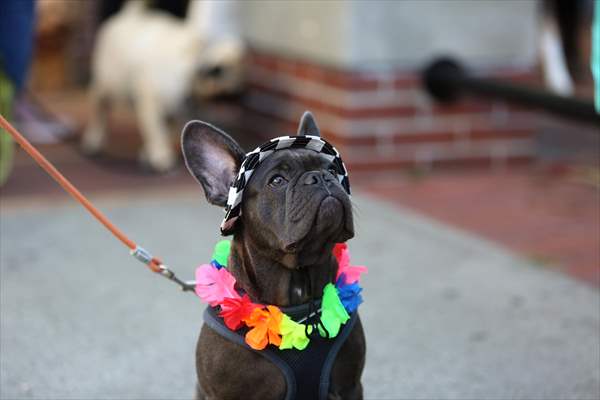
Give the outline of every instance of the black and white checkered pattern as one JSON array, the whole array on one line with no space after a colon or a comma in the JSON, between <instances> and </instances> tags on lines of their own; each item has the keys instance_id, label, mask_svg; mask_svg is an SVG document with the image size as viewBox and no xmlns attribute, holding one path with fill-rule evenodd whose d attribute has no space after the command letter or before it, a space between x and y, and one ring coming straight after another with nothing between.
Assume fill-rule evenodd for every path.
<instances>
[{"instance_id":1,"label":"black and white checkered pattern","mask_svg":"<svg viewBox=\"0 0 600 400\"><path fill-rule=\"evenodd\" d=\"M318 153L324 154L332 163L337 171L337 177L347 194L351 195L347 170L338 151L330 143L318 136L304 135L306 136L284 136L272 139L247 154L241 165L240 170L236 179L230 188L227 203L225 210L226 214L220 228L223 236L232 234L235 221L242 215L241 206L244 189L254 171L260 164L264 160L274 152L279 150L291 148L303 148L312 150Z\"/></svg>"}]
</instances>

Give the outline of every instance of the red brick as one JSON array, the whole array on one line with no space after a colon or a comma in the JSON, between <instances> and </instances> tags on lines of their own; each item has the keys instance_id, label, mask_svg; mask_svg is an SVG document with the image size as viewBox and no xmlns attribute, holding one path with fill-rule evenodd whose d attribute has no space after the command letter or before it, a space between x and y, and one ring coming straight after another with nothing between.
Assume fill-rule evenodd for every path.
<instances>
[{"instance_id":1,"label":"red brick","mask_svg":"<svg viewBox=\"0 0 600 400\"><path fill-rule=\"evenodd\" d=\"M379 89L379 80L375 77L370 75L352 72L351 71L333 70L325 71L323 82L334 87L356 91L366 91Z\"/></svg>"},{"instance_id":2,"label":"red brick","mask_svg":"<svg viewBox=\"0 0 600 400\"><path fill-rule=\"evenodd\" d=\"M257 65L270 71L274 72L278 70L278 58L267 55L268 54L253 52L249 58L249 62Z\"/></svg>"},{"instance_id":3,"label":"red brick","mask_svg":"<svg viewBox=\"0 0 600 400\"><path fill-rule=\"evenodd\" d=\"M298 68L298 64L295 60L288 58L280 57L276 57L277 67L277 71L280 73L295 76L297 72L296 72Z\"/></svg>"},{"instance_id":4,"label":"red brick","mask_svg":"<svg viewBox=\"0 0 600 400\"><path fill-rule=\"evenodd\" d=\"M340 132L336 132L328 130L322 132L324 137L330 138L340 144L346 146L350 147L355 146L375 146L377 142L377 137L374 135L348 136Z\"/></svg>"},{"instance_id":5,"label":"red brick","mask_svg":"<svg viewBox=\"0 0 600 400\"><path fill-rule=\"evenodd\" d=\"M389 158L385 159L379 158L370 158L365 159L353 158L348 159L347 156L344 161L350 171L372 172L391 171L398 171L415 165L413 161L397 158Z\"/></svg>"},{"instance_id":6,"label":"red brick","mask_svg":"<svg viewBox=\"0 0 600 400\"><path fill-rule=\"evenodd\" d=\"M372 90L377 90L379 83L377 77L372 74L352 71L323 66L305 61L296 60L296 69L294 75L297 77L307 79L337 88L346 89L355 91Z\"/></svg>"},{"instance_id":7,"label":"red brick","mask_svg":"<svg viewBox=\"0 0 600 400\"><path fill-rule=\"evenodd\" d=\"M396 89L411 89L417 87L422 87L422 81L419 73L414 73L398 71L395 75L393 86Z\"/></svg>"},{"instance_id":8,"label":"red brick","mask_svg":"<svg viewBox=\"0 0 600 400\"><path fill-rule=\"evenodd\" d=\"M247 89L261 93L265 93L271 96L275 96L286 104L295 103L316 112L321 111L331 114L349 119L370 118L375 118L379 117L383 118L397 116L411 116L416 114L417 110L415 106L400 106L373 108L346 108L339 105L326 103L320 100L306 98L293 93L287 92L283 90L274 89L255 82L250 82Z\"/></svg>"},{"instance_id":9,"label":"red brick","mask_svg":"<svg viewBox=\"0 0 600 400\"><path fill-rule=\"evenodd\" d=\"M376 90L379 86L379 81L377 77L371 73L366 73L349 70L343 70L316 64L305 60L294 59L289 57L274 56L270 56L266 54L254 52L248 59L250 65L255 64L260 66L270 71L275 71L289 74L293 76L325 84L333 87L357 91L368 90Z\"/></svg>"},{"instance_id":10,"label":"red brick","mask_svg":"<svg viewBox=\"0 0 600 400\"><path fill-rule=\"evenodd\" d=\"M528 85L536 86L542 83L542 77L539 71L535 70L527 71L516 71L508 69L498 69L490 72L487 76L492 79L502 80L510 83L517 84L530 84Z\"/></svg>"},{"instance_id":11,"label":"red brick","mask_svg":"<svg viewBox=\"0 0 600 400\"><path fill-rule=\"evenodd\" d=\"M462 101L451 103L433 103L431 110L432 114L437 115L469 114L478 113L490 113L492 110L492 103L484 100L480 101L466 101Z\"/></svg>"},{"instance_id":12,"label":"red brick","mask_svg":"<svg viewBox=\"0 0 600 400\"><path fill-rule=\"evenodd\" d=\"M569 274L581 280L588 282L597 287L600 287L600 267L598 263L591 264L578 264L569 266L563 269Z\"/></svg>"},{"instance_id":13,"label":"red brick","mask_svg":"<svg viewBox=\"0 0 600 400\"><path fill-rule=\"evenodd\" d=\"M453 133L447 132L441 132L437 133L426 133L404 134L395 134L392 139L394 144L426 143L452 142L457 140L457 136Z\"/></svg>"},{"instance_id":14,"label":"red brick","mask_svg":"<svg viewBox=\"0 0 600 400\"><path fill-rule=\"evenodd\" d=\"M470 140L474 140L476 141L480 140L497 139L518 139L531 138L535 136L535 131L531 130L508 130L504 131L496 130L474 130L469 132L467 136Z\"/></svg>"},{"instance_id":15,"label":"red brick","mask_svg":"<svg viewBox=\"0 0 600 400\"><path fill-rule=\"evenodd\" d=\"M600 251L597 244L600 240L600 230L597 223L600 219L599 192L593 187L570 182L569 174L559 176L540 174L540 167L509 167L503 172L475 169L452 169L446 163L442 172L434 172L416 179L395 174L393 178L383 179L370 175L366 178L352 180L355 187L360 187L393 202L494 240L519 252L525 257L551 266L558 265L558 269L596 286L600 286Z\"/></svg>"},{"instance_id":16,"label":"red brick","mask_svg":"<svg viewBox=\"0 0 600 400\"><path fill-rule=\"evenodd\" d=\"M317 82L322 82L324 73L325 73L325 69L322 67L302 61L297 61L296 64L295 76L299 78L305 79Z\"/></svg>"},{"instance_id":17,"label":"red brick","mask_svg":"<svg viewBox=\"0 0 600 400\"><path fill-rule=\"evenodd\" d=\"M446 170L450 168L488 168L497 166L497 161L490 157L460 157L462 158L434 160L433 165L434 169L443 167ZM530 165L534 162L534 158L530 156L510 156L510 155L503 159L503 166L506 167Z\"/></svg>"}]
</instances>

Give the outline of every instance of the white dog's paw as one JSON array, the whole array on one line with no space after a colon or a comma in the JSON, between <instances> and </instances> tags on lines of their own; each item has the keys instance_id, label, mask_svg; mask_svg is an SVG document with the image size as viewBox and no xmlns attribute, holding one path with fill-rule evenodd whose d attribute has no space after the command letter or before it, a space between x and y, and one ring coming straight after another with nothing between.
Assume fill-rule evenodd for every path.
<instances>
[{"instance_id":1,"label":"white dog's paw","mask_svg":"<svg viewBox=\"0 0 600 400\"><path fill-rule=\"evenodd\" d=\"M169 149L159 149L161 150L145 151L141 151L139 160L143 167L151 169L154 172L160 173L164 173L172 170L176 165L177 160L175 156L174 152Z\"/></svg>"},{"instance_id":2,"label":"white dog's paw","mask_svg":"<svg viewBox=\"0 0 600 400\"><path fill-rule=\"evenodd\" d=\"M93 128L88 128L84 133L81 139L80 147L83 153L89 155L96 155L102 152L104 148L105 144L105 135L97 129Z\"/></svg>"}]
</instances>

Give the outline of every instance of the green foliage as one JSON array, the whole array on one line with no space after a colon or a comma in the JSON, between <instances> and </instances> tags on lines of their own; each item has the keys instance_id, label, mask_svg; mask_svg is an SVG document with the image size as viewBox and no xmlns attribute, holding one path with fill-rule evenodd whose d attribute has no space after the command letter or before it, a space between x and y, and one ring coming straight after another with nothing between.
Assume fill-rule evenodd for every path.
<instances>
[{"instance_id":1,"label":"green foliage","mask_svg":"<svg viewBox=\"0 0 600 400\"><path fill-rule=\"evenodd\" d=\"M10 135L4 130L0 128L0 187L4 184L8 178L13 164L14 144ZM9 121L11 117L10 112L11 110L14 93L13 85L5 74L0 69L0 114Z\"/></svg>"}]
</instances>

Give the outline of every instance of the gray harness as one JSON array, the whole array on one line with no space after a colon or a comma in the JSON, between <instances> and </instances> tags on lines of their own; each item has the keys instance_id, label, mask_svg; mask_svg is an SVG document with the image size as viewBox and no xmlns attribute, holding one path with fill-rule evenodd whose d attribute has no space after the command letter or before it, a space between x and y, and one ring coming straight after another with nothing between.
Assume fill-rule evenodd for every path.
<instances>
[{"instance_id":1,"label":"gray harness","mask_svg":"<svg viewBox=\"0 0 600 400\"><path fill-rule=\"evenodd\" d=\"M264 357L277 366L285 378L287 389L285 400L299 399L304 400L326 400L329 391L331 372L335 360L339 351L351 332L357 320L357 312L352 313L350 319L341 328L337 336L333 339L326 339L317 335L311 339L310 343L304 350L300 351L294 349L286 350L280 350L271 346L259 351L254 350L245 343L244 336L248 329L230 330L224 323L223 319L218 316L218 309L211 307L207 307L203 315L205 324L223 337ZM294 320L298 320L304 316L308 315L310 305L305 304L297 306L280 309Z\"/></svg>"}]
</instances>

